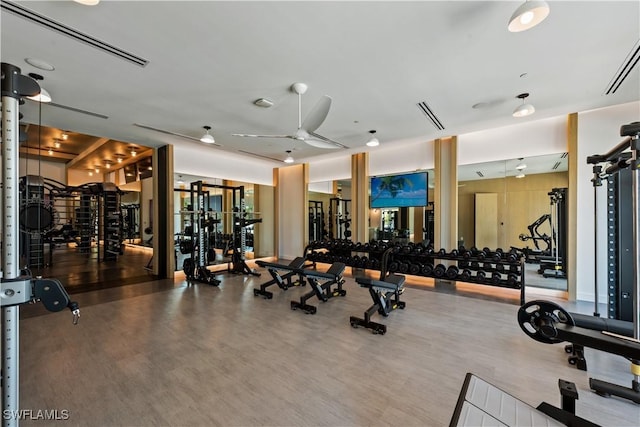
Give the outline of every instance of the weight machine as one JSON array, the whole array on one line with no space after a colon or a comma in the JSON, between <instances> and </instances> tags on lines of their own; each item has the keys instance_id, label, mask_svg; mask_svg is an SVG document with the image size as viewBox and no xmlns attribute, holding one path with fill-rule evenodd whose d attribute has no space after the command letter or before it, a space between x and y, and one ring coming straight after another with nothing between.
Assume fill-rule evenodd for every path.
<instances>
[{"instance_id":1,"label":"weight machine","mask_svg":"<svg viewBox=\"0 0 640 427\"><path fill-rule=\"evenodd\" d=\"M518 321L523 331L532 338L541 342L551 344L566 341L575 346L589 347L625 357L631 362L631 372L633 376L630 388L592 378L589 382L591 388L597 393L604 396L614 395L640 404L640 247L640 201L638 196L640 189L640 121L621 126L620 135L627 138L605 154L590 156L587 160L589 164L597 165L603 163L610 164L605 170L606 175L613 175L628 167L631 171L632 205L631 239L634 264L632 284L633 292L633 333L631 338L606 331L589 329L585 327L578 326L572 315L556 304L546 301L532 301L522 306L518 312ZM594 168L596 185L601 172L600 168Z\"/></svg>"},{"instance_id":2,"label":"weight machine","mask_svg":"<svg viewBox=\"0 0 640 427\"><path fill-rule=\"evenodd\" d=\"M567 188L554 188L548 194L550 198L550 211L551 237L550 256L539 256L540 266L538 273L543 275L546 278L559 278L566 279L566 245L567 241L566 226L566 212Z\"/></svg>"},{"instance_id":3,"label":"weight machine","mask_svg":"<svg viewBox=\"0 0 640 427\"><path fill-rule=\"evenodd\" d=\"M1 153L2 193L0 222L2 220L2 278L0 282L0 297L2 332L2 399L3 427L17 427L19 422L18 416L19 410L19 305L41 301L47 310L54 312L69 308L73 315L73 323L77 324L80 313L78 304L72 301L61 283L56 279L50 278L32 277L30 271L19 267L19 238L18 227L20 203L19 198L19 122L21 115L18 110L21 97L37 95L41 89L35 80L21 74L20 68L7 63L1 63Z\"/></svg>"},{"instance_id":4,"label":"weight machine","mask_svg":"<svg viewBox=\"0 0 640 427\"><path fill-rule=\"evenodd\" d=\"M309 241L319 241L324 239L326 234L327 234L324 223L325 219L324 207L322 201L313 201L309 200Z\"/></svg>"},{"instance_id":5,"label":"weight machine","mask_svg":"<svg viewBox=\"0 0 640 427\"><path fill-rule=\"evenodd\" d=\"M331 198L329 208L329 239L350 240L352 233L350 229L351 223L350 211L351 199Z\"/></svg>"},{"instance_id":6,"label":"weight machine","mask_svg":"<svg viewBox=\"0 0 640 427\"><path fill-rule=\"evenodd\" d=\"M214 188L232 191L232 233L229 237L229 243L231 252L229 265L227 271L232 273L259 276L260 274L249 267L246 263L247 227L254 224L262 222L262 219L254 218L247 218L244 190L244 185L238 187L214 184L207 184L200 181L190 183L190 199L191 205L194 209L189 211L191 222L191 228L189 233L185 232L185 238L189 236L191 257L184 260L183 268L188 280L197 281L217 286L221 282L213 278L212 272L207 269L207 258L212 262L212 248L219 245L217 226L222 221L216 214L209 211L209 193L208 188ZM185 189L175 189L175 191L185 192ZM214 235L213 240L210 235Z\"/></svg>"}]
</instances>

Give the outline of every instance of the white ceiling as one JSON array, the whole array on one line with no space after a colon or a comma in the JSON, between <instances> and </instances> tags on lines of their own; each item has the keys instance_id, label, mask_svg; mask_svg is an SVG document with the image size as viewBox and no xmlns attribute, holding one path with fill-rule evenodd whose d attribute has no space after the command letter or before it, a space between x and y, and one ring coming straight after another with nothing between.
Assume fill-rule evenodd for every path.
<instances>
[{"instance_id":1,"label":"white ceiling","mask_svg":"<svg viewBox=\"0 0 640 427\"><path fill-rule=\"evenodd\" d=\"M2 0L1 31L2 61L45 76L43 84L57 104L105 115L105 119L50 105L43 106L41 121L45 125L148 146L198 144L192 140L132 126L137 123L198 139L204 125L210 125L221 149L283 159L291 148L298 162L328 152L294 140L234 138L231 133L293 133L297 127L297 96L288 89L292 83L302 81L310 86L303 98L303 116L325 93L334 99L330 112L318 133L349 146L349 151L364 151L369 129L375 129L382 144L427 140L640 100L639 67L635 67L615 95L603 95L606 87L640 39L640 1L550 1L551 15L537 27L521 33L507 32L507 21L520 2L483 1L405 2L386 1L322 2L104 1L92 8L70 1L22 1L14 3L149 61L143 68L5 11L9 4ZM510 115L519 102L515 95L528 91L537 114L519 120ZM446 128L438 131L415 104L425 101ZM22 109L26 122L38 123L38 105L28 101ZM54 71L40 71L23 61L28 57L42 59L56 66ZM259 97L272 98L276 106L265 110L251 103ZM488 105L478 110L471 107L482 102Z\"/></svg>"}]
</instances>

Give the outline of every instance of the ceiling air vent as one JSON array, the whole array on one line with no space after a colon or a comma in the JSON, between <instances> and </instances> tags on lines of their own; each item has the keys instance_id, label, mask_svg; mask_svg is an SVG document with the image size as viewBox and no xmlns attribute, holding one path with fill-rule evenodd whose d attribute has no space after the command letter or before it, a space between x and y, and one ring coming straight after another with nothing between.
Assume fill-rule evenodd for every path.
<instances>
[{"instance_id":1,"label":"ceiling air vent","mask_svg":"<svg viewBox=\"0 0 640 427\"><path fill-rule=\"evenodd\" d=\"M283 161L280 159L278 159L270 157L265 155L261 155L256 153L249 152L244 150L238 150L238 152L253 156L270 160L275 161L280 163Z\"/></svg>"},{"instance_id":2,"label":"ceiling air vent","mask_svg":"<svg viewBox=\"0 0 640 427\"><path fill-rule=\"evenodd\" d=\"M484 177L484 174L480 171L476 171L476 174L480 177Z\"/></svg>"},{"instance_id":3,"label":"ceiling air vent","mask_svg":"<svg viewBox=\"0 0 640 427\"><path fill-rule=\"evenodd\" d=\"M144 67L150 62L143 58L97 39L93 37L33 11L10 1L2 0L0 6L3 10L14 14L27 20L45 27L51 30L67 36L75 40L116 56L123 60L141 67Z\"/></svg>"},{"instance_id":4,"label":"ceiling air vent","mask_svg":"<svg viewBox=\"0 0 640 427\"><path fill-rule=\"evenodd\" d=\"M563 158L563 159L568 157L568 152L564 152L566 153L561 153L563 154L559 157Z\"/></svg>"},{"instance_id":5,"label":"ceiling air vent","mask_svg":"<svg viewBox=\"0 0 640 427\"><path fill-rule=\"evenodd\" d=\"M557 161L559 162L556 162L552 168L552 170L556 170L561 164L561 162Z\"/></svg>"},{"instance_id":6,"label":"ceiling air vent","mask_svg":"<svg viewBox=\"0 0 640 427\"><path fill-rule=\"evenodd\" d=\"M631 50L605 90L605 95L614 94L629 75L634 68L638 63L640 59L640 40L638 40Z\"/></svg>"},{"instance_id":7,"label":"ceiling air vent","mask_svg":"<svg viewBox=\"0 0 640 427\"><path fill-rule=\"evenodd\" d=\"M108 119L109 117L105 115L77 108L51 102L47 103L41 105L46 105L45 109L46 108L50 106L64 109L75 112L103 119Z\"/></svg>"},{"instance_id":8,"label":"ceiling air vent","mask_svg":"<svg viewBox=\"0 0 640 427\"><path fill-rule=\"evenodd\" d=\"M195 141L200 142L200 138L198 137L194 137L174 132L157 128L150 126L142 124L136 123L134 123L133 126L165 134L179 137ZM220 144L209 144L213 146L219 145Z\"/></svg>"},{"instance_id":9,"label":"ceiling air vent","mask_svg":"<svg viewBox=\"0 0 640 427\"><path fill-rule=\"evenodd\" d=\"M418 107L438 130L442 130L446 129L444 127L438 118L428 105L426 102L419 102L417 105Z\"/></svg>"}]
</instances>

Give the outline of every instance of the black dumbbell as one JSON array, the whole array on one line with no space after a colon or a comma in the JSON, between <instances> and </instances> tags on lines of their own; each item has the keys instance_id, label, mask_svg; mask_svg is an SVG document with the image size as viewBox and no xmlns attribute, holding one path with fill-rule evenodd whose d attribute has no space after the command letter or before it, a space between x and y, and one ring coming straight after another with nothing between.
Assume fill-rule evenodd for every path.
<instances>
[{"instance_id":1,"label":"black dumbbell","mask_svg":"<svg viewBox=\"0 0 640 427\"><path fill-rule=\"evenodd\" d=\"M494 284L499 284L502 278L500 273L494 272L493 272L491 276L491 282Z\"/></svg>"},{"instance_id":2,"label":"black dumbbell","mask_svg":"<svg viewBox=\"0 0 640 427\"><path fill-rule=\"evenodd\" d=\"M458 266L462 268L467 267L471 264L470 263L468 260L462 260L458 261Z\"/></svg>"},{"instance_id":3,"label":"black dumbbell","mask_svg":"<svg viewBox=\"0 0 640 427\"><path fill-rule=\"evenodd\" d=\"M425 276L431 276L433 273L434 268L433 264L429 263L424 263L421 270L421 274Z\"/></svg>"},{"instance_id":4,"label":"black dumbbell","mask_svg":"<svg viewBox=\"0 0 640 427\"><path fill-rule=\"evenodd\" d=\"M442 248L437 252L438 257L439 256L445 256L447 252L446 249Z\"/></svg>"},{"instance_id":5,"label":"black dumbbell","mask_svg":"<svg viewBox=\"0 0 640 427\"><path fill-rule=\"evenodd\" d=\"M475 261L472 261L470 265L471 268L474 269L479 269L480 267L479 262Z\"/></svg>"},{"instance_id":6,"label":"black dumbbell","mask_svg":"<svg viewBox=\"0 0 640 427\"><path fill-rule=\"evenodd\" d=\"M497 265L496 263L495 269L499 272L503 272L505 271L505 267L504 264L498 263Z\"/></svg>"},{"instance_id":7,"label":"black dumbbell","mask_svg":"<svg viewBox=\"0 0 640 427\"><path fill-rule=\"evenodd\" d=\"M446 271L446 276L447 278L452 280L456 278L457 278L458 274L459 271L457 266L449 266L447 270Z\"/></svg>"},{"instance_id":8,"label":"black dumbbell","mask_svg":"<svg viewBox=\"0 0 640 427\"><path fill-rule=\"evenodd\" d=\"M506 256L508 262L516 262L518 259L518 254L516 250L515 249L511 249L509 253Z\"/></svg>"},{"instance_id":9,"label":"black dumbbell","mask_svg":"<svg viewBox=\"0 0 640 427\"><path fill-rule=\"evenodd\" d=\"M459 251L457 249L453 249L450 253L449 255L454 258L459 256Z\"/></svg>"},{"instance_id":10,"label":"black dumbbell","mask_svg":"<svg viewBox=\"0 0 640 427\"><path fill-rule=\"evenodd\" d=\"M509 271L511 272L518 273L518 265L510 265L509 267Z\"/></svg>"},{"instance_id":11,"label":"black dumbbell","mask_svg":"<svg viewBox=\"0 0 640 427\"><path fill-rule=\"evenodd\" d=\"M391 272L397 272L399 268L399 262L395 261L393 261L389 263L388 270Z\"/></svg>"},{"instance_id":12,"label":"black dumbbell","mask_svg":"<svg viewBox=\"0 0 640 427\"><path fill-rule=\"evenodd\" d=\"M419 264L415 263L411 263L409 266L409 271L408 269L409 274L413 275L417 275L420 273L422 266Z\"/></svg>"},{"instance_id":13,"label":"black dumbbell","mask_svg":"<svg viewBox=\"0 0 640 427\"><path fill-rule=\"evenodd\" d=\"M503 251L501 248L497 248L495 252L493 254L493 259L497 262L501 260L503 255Z\"/></svg>"},{"instance_id":14,"label":"black dumbbell","mask_svg":"<svg viewBox=\"0 0 640 427\"><path fill-rule=\"evenodd\" d=\"M469 282L471 280L472 274L471 270L467 269L463 269L462 273L460 275L460 280L465 282Z\"/></svg>"},{"instance_id":15,"label":"black dumbbell","mask_svg":"<svg viewBox=\"0 0 640 427\"><path fill-rule=\"evenodd\" d=\"M433 271L433 275L438 278L440 278L444 276L446 272L447 268L442 264L438 264L438 265L434 267Z\"/></svg>"},{"instance_id":16,"label":"black dumbbell","mask_svg":"<svg viewBox=\"0 0 640 427\"><path fill-rule=\"evenodd\" d=\"M488 262L484 262L482 266L483 269L487 271L492 270L492 264Z\"/></svg>"},{"instance_id":17,"label":"black dumbbell","mask_svg":"<svg viewBox=\"0 0 640 427\"><path fill-rule=\"evenodd\" d=\"M518 285L518 277L516 274L510 273L509 273L507 277L507 283L511 286L515 286L517 283Z\"/></svg>"},{"instance_id":18,"label":"black dumbbell","mask_svg":"<svg viewBox=\"0 0 640 427\"><path fill-rule=\"evenodd\" d=\"M475 277L478 282L482 282L486 279L486 275L485 271L482 270L478 270L476 273Z\"/></svg>"},{"instance_id":19,"label":"black dumbbell","mask_svg":"<svg viewBox=\"0 0 640 427\"><path fill-rule=\"evenodd\" d=\"M408 272L409 268L409 263L405 262L400 262L399 265L398 271L401 273L405 274Z\"/></svg>"}]
</instances>

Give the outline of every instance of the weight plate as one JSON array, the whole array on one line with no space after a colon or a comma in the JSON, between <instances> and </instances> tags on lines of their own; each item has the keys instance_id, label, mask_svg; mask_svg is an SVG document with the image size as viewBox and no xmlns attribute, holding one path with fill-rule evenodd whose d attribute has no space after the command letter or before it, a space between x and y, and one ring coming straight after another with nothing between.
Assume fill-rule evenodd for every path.
<instances>
[{"instance_id":1,"label":"weight plate","mask_svg":"<svg viewBox=\"0 0 640 427\"><path fill-rule=\"evenodd\" d=\"M518 311L518 322L522 330L529 336L537 341L549 344L554 344L563 341L557 338L557 333L556 324L561 323L573 326L575 324L571 315L562 307L550 301L535 300L527 303L520 307Z\"/></svg>"}]
</instances>

